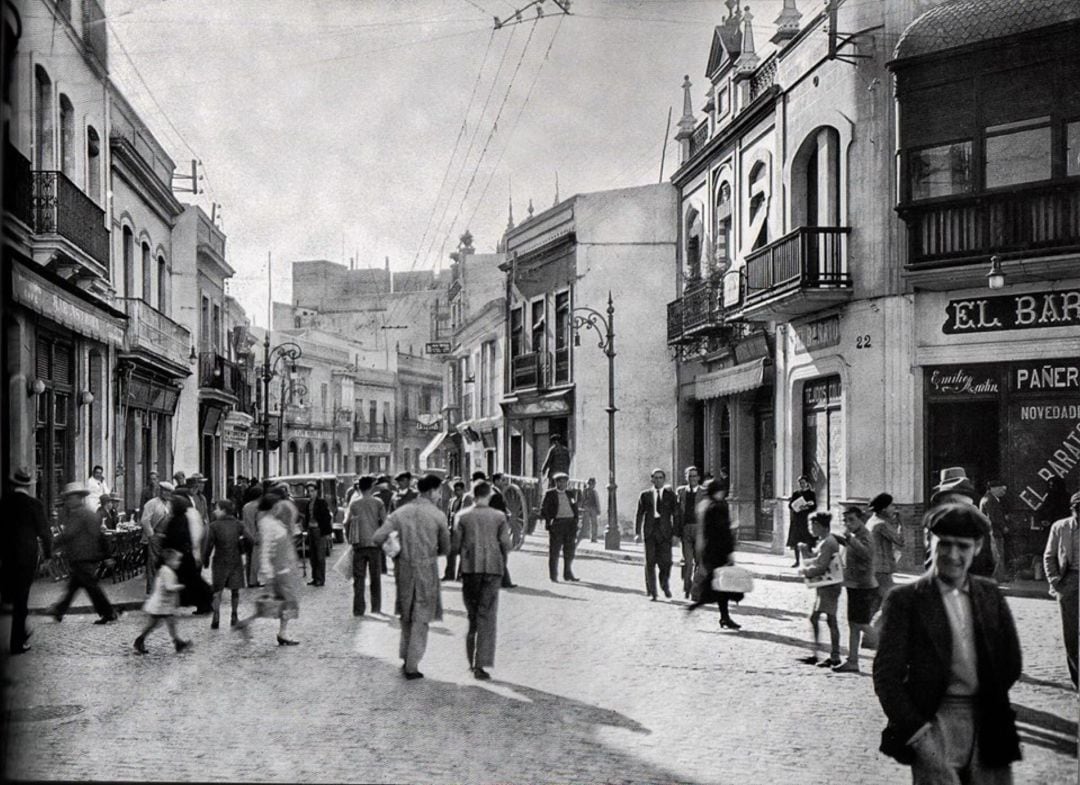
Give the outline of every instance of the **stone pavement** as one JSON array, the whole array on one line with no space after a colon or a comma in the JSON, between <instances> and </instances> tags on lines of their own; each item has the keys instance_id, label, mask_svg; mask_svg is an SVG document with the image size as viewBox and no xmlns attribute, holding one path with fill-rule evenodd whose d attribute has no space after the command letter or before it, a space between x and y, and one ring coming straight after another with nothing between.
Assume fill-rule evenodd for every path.
<instances>
[{"instance_id":1,"label":"stone pavement","mask_svg":"<svg viewBox=\"0 0 1080 785\"><path fill-rule=\"evenodd\" d=\"M864 657L862 675L834 674L796 663L807 651L809 592L793 581L762 581L733 614L743 631L720 631L714 608L686 614L683 600L649 603L644 596L640 565L585 558L575 567L581 584L549 583L538 537L510 558L518 588L500 595L499 642L493 682L477 683L466 669L464 646L466 621L457 584L443 584L446 619L433 626L422 681L404 682L399 673L397 620L387 616L351 618L349 585L330 570L326 588L304 588L301 616L289 629L303 644L285 649L274 645L275 623L258 621L250 644L226 630L210 631L205 617L180 619L182 634L195 640L192 650L175 655L162 628L150 636L148 657L131 653L141 614L130 613L114 625L94 626L92 614L72 615L61 624L34 616L33 652L8 662L6 701L8 777L42 779L316 781L469 783L733 783L908 782L908 772L876 752L882 721ZM1020 597L1009 599L1021 631L1025 658L1024 677L1011 694L1021 722L1025 759L1014 768L1016 782L1038 785L1070 781L1076 774L1077 697L1068 684L1055 604Z\"/></svg>"}]
</instances>

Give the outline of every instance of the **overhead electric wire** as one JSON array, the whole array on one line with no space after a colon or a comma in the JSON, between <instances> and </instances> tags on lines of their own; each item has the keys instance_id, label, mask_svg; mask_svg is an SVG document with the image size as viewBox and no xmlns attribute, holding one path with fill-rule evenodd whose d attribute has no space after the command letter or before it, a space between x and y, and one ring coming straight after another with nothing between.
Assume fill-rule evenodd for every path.
<instances>
[{"instance_id":1,"label":"overhead electric wire","mask_svg":"<svg viewBox=\"0 0 1080 785\"><path fill-rule=\"evenodd\" d=\"M566 15L561 15L557 25L537 70L506 138L506 142L502 148L496 161L490 172L483 189L466 224L471 225L480 207L483 203L494 176L509 146L514 133L520 122L522 116L549 56L564 19Z\"/></svg>"}]
</instances>

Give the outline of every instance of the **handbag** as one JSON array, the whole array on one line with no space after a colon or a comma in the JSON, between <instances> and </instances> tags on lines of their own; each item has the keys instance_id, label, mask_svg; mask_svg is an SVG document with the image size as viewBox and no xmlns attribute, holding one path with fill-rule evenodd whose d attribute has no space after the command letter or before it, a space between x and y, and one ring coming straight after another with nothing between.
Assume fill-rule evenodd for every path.
<instances>
[{"instance_id":1,"label":"handbag","mask_svg":"<svg viewBox=\"0 0 1080 785\"><path fill-rule=\"evenodd\" d=\"M816 589L821 587L839 584L843 583L843 570L840 553L836 552L832 557L825 573L819 576L805 578L806 587L809 589Z\"/></svg>"},{"instance_id":2,"label":"handbag","mask_svg":"<svg viewBox=\"0 0 1080 785\"><path fill-rule=\"evenodd\" d=\"M258 618L265 618L280 619L284 608L284 600L279 599L268 595L263 595L255 599L255 616Z\"/></svg>"},{"instance_id":3,"label":"handbag","mask_svg":"<svg viewBox=\"0 0 1080 785\"><path fill-rule=\"evenodd\" d=\"M752 592L754 584L753 575L744 568L730 565L716 568L713 572L712 581L712 587L714 591L729 593L746 594Z\"/></svg>"},{"instance_id":4,"label":"handbag","mask_svg":"<svg viewBox=\"0 0 1080 785\"><path fill-rule=\"evenodd\" d=\"M391 531L387 539L382 545L382 549L386 556L392 559L397 557L401 550L400 538L397 531Z\"/></svg>"}]
</instances>

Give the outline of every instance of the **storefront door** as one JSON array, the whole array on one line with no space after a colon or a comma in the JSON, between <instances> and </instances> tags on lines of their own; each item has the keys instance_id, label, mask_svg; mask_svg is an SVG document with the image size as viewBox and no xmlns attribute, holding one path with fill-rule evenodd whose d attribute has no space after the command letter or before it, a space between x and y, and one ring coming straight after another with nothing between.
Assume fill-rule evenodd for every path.
<instances>
[{"instance_id":1,"label":"storefront door","mask_svg":"<svg viewBox=\"0 0 1080 785\"><path fill-rule=\"evenodd\" d=\"M817 497L819 510L828 510L839 498L843 486L844 454L842 392L840 376L833 376L806 382L803 392L803 464L801 473L810 477Z\"/></svg>"},{"instance_id":2,"label":"storefront door","mask_svg":"<svg viewBox=\"0 0 1080 785\"><path fill-rule=\"evenodd\" d=\"M74 355L72 344L47 334L39 334L36 343L36 376L47 385L45 391L36 397L35 460L37 471L37 493L50 513L64 483L84 479L74 477L73 430L70 426L73 415Z\"/></svg>"}]
</instances>

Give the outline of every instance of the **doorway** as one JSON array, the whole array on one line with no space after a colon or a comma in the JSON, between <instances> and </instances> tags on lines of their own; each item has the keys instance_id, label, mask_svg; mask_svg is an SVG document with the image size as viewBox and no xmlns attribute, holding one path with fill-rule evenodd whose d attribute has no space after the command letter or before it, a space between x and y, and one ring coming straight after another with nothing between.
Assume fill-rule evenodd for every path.
<instances>
[{"instance_id":1,"label":"doorway","mask_svg":"<svg viewBox=\"0 0 1080 785\"><path fill-rule=\"evenodd\" d=\"M936 402L928 404L928 463L925 481L926 499L930 497L933 487L938 483L941 469L962 466L975 488L984 488L986 482L999 473L999 406L997 400L977 401L966 400L955 402Z\"/></svg>"}]
</instances>

